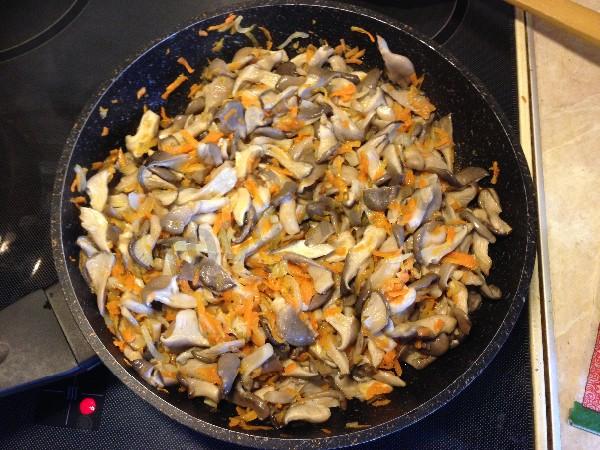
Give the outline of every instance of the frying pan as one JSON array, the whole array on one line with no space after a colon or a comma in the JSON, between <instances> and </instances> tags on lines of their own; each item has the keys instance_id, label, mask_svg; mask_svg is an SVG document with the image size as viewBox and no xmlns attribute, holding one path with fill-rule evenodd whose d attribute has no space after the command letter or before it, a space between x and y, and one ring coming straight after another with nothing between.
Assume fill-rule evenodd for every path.
<instances>
[{"instance_id":1,"label":"frying pan","mask_svg":"<svg viewBox=\"0 0 600 450\"><path fill-rule=\"evenodd\" d=\"M58 296L63 294L78 327L102 362L134 392L170 417L200 432L225 441L261 448L330 448L365 442L406 427L436 410L461 392L492 360L512 330L526 299L534 259L536 215L531 177L523 154L497 104L478 81L457 62L434 44L400 23L368 10L334 2L262 1L242 4L201 16L172 34L155 42L105 83L81 114L70 135L60 161L53 195L52 240L55 262L62 289L53 293ZM357 25L386 38L392 50L405 54L414 62L417 72L425 74L424 90L438 108L439 115L454 113L454 136L457 146L457 168L472 165L487 167L496 159L502 170L497 190L504 206L503 218L514 227L509 237L499 239L490 252L494 265L489 281L501 287L505 297L498 302L487 301L472 315L473 329L468 339L423 371L405 370L406 388L393 390L388 405L374 409L353 401L345 412L335 410L326 426L332 434L324 434L319 426L299 423L281 430L241 432L227 428L228 417L234 415L233 406L223 403L215 413L198 400L190 400L178 392L161 393L147 386L125 362L97 310L95 299L79 271L77 261L79 249L74 242L83 232L79 224L78 211L69 200L72 195L69 188L75 164L86 166L104 158L110 149L123 145L122 136L134 133L145 103L155 111L164 104L170 116L182 110L186 102L185 92L174 92L166 104L159 98L164 89L182 70L174 59L183 55L194 67L201 67L213 56L212 45L224 35L212 33L207 37L199 37L198 30L222 22L230 11L244 16L244 24L255 23L269 28L275 42L281 42L294 31L313 31L312 42L316 44L320 38L332 43L344 38L347 43L368 48L363 67L383 66L378 53L363 35L350 32L350 26ZM250 45L243 35L226 35L224 49L217 55L228 60L240 47ZM136 101L136 91L143 86L147 88L148 96L142 101ZM355 421L370 427L360 430L348 429L345 423ZM98 111L100 106L109 108L108 118L101 120ZM2 368L2 331L0 327L0 373ZM103 126L110 128L109 137L100 136Z\"/></svg>"}]
</instances>

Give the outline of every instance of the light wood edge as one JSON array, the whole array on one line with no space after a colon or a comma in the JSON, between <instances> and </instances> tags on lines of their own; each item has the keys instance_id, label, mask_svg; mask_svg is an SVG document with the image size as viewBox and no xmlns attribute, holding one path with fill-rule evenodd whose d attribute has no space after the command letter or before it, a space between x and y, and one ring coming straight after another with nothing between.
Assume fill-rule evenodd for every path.
<instances>
[{"instance_id":1,"label":"light wood edge","mask_svg":"<svg viewBox=\"0 0 600 450\"><path fill-rule=\"evenodd\" d=\"M530 169L533 175L538 195L538 204L540 219L540 242L531 282L528 306L529 310L529 331L531 367L535 450L557 450L561 448L555 360L553 334L550 281L548 270L543 174L539 136L539 118L537 100L537 93L533 49L533 33L529 26L530 16L519 9L515 8L515 36L517 67L517 77L520 142Z\"/></svg>"},{"instance_id":2,"label":"light wood edge","mask_svg":"<svg viewBox=\"0 0 600 450\"><path fill-rule=\"evenodd\" d=\"M538 267L536 258L530 289L528 306L529 310L529 337L531 368L534 429L534 441L536 450L548 450L548 426L546 416L546 406L544 366L541 312L541 298L539 286ZM532 133L531 122L529 72L527 46L527 32L525 24L523 11L515 8L515 38L517 69L517 77L520 143L525 155L530 171L534 174L533 167Z\"/></svg>"}]
</instances>

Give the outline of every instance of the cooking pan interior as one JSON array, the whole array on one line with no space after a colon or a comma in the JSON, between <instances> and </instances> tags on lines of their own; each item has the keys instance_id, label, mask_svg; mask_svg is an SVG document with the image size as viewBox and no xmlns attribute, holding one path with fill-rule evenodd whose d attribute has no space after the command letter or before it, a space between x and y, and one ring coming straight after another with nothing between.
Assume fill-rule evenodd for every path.
<instances>
[{"instance_id":1,"label":"cooking pan interior","mask_svg":"<svg viewBox=\"0 0 600 450\"><path fill-rule=\"evenodd\" d=\"M377 18L321 5L277 5L251 6L242 12L244 25L256 23L269 29L276 44L282 42L293 30L312 31L310 39L301 42L305 46L309 41L316 45L323 39L334 45L343 37L347 44L367 49L364 68L383 66L376 48L364 34L350 32L350 26L357 25L386 38L392 50L405 54L413 61L418 73L425 73L423 88L442 115L453 113L455 140L457 144L457 168L473 165L489 168L495 159L501 167L500 181L496 188L502 201L505 220L513 226L513 233L490 247L494 265L489 280L501 288L504 295L501 301L485 301L480 309L473 314L473 328L468 340L423 371L406 369L404 377L409 386L394 391L389 397L393 401L384 407L372 408L351 401L346 412L333 411L332 419L325 425L335 436L356 432L345 427L347 421L381 427L361 435L372 437L410 424L444 404L472 380L489 362L509 333L525 300L531 268L534 242L530 233L535 219L529 175L522 155L499 120L496 110L455 66L431 47L410 35L406 30L387 24ZM163 103L170 116L182 111L186 102L187 84L173 94L166 103L159 98L165 87L185 70L175 60L182 55L195 67L200 68L212 57L231 58L237 49L250 44L245 36L213 33L206 37L198 36L198 30L223 21L227 14L222 14L207 22L200 22L174 34L150 49L114 78L89 113L81 118L68 145L73 149L70 159L66 159L66 180L62 185L58 235L64 249L64 257L57 262L64 286L70 299L75 314L86 335L93 332L90 341L107 365L142 396L171 416L197 429L226 439L236 433L220 433L203 422L226 428L234 409L223 402L215 414L199 400L190 400L175 391L168 394L153 392L143 387L123 359L97 310L95 300L79 272L76 261L79 250L74 241L82 234L77 210L68 200L74 164L86 166L105 157L110 150L124 145L123 136L134 133L145 104L156 112ZM319 425L295 424L280 431L251 431L247 433L271 437L302 439L326 438ZM225 40L222 52L212 53L213 43L224 36ZM135 93L143 86L149 95L138 101ZM106 119L100 119L98 106L109 108ZM200 76L200 69L189 77L192 83ZM103 126L109 127L110 135L101 137ZM256 31L256 36L262 40L261 32Z\"/></svg>"}]
</instances>

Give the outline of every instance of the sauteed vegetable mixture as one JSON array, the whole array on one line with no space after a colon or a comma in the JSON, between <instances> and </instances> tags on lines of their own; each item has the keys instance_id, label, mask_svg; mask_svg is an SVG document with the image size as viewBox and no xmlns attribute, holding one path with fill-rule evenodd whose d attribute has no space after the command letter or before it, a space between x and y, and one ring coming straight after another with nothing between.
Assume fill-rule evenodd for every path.
<instances>
[{"instance_id":1,"label":"sauteed vegetable mixture","mask_svg":"<svg viewBox=\"0 0 600 450\"><path fill-rule=\"evenodd\" d=\"M84 235L79 238L81 270L97 298L98 308L124 356L145 381L159 390L173 385L213 407L226 400L238 406L230 425L248 429L283 426L295 421L326 422L333 408L344 408L350 398L380 406L390 402L384 396L406 382L402 379L403 363L421 369L464 340L471 330L470 313L479 307L482 297L501 299L499 288L485 282L492 265L487 246L512 230L501 218L500 199L493 188L483 188L477 183L491 174L479 167L455 168L452 117L440 117L422 90L410 59L391 52L382 36L375 39L386 69L361 70L364 51L341 44L296 48L306 34L297 31L276 50L265 29L267 48L241 47L230 63L215 57L205 69L192 68L184 58L177 59L185 72L164 89L163 98L191 85L187 109L173 118L149 109L142 116L136 134L125 137L124 147L111 151L107 159L88 170L79 166L72 188L88 195L77 199ZM224 23L207 30L248 32L233 15ZM499 168L494 162L492 184L498 180ZM354 26L366 41L374 36ZM186 77L196 71L197 85Z\"/></svg>"}]
</instances>

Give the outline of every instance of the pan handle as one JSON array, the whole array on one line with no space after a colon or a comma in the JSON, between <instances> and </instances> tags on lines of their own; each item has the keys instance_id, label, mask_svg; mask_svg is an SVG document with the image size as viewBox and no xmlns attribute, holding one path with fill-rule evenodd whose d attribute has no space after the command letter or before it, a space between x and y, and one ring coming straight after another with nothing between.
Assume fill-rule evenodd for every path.
<instances>
[{"instance_id":1,"label":"pan handle","mask_svg":"<svg viewBox=\"0 0 600 450\"><path fill-rule=\"evenodd\" d=\"M0 397L4 396L86 370L96 365L99 361L95 353L87 342L75 321L66 303L60 284L55 284L46 289L33 292L0 311Z\"/></svg>"}]
</instances>

